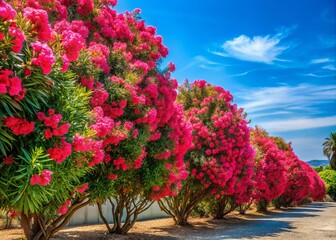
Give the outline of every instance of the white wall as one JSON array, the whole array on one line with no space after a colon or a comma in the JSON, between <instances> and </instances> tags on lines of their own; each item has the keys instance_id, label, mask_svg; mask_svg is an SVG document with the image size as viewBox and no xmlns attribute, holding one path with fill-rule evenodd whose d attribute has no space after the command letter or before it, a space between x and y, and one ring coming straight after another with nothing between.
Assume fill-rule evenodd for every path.
<instances>
[{"instance_id":1,"label":"white wall","mask_svg":"<svg viewBox=\"0 0 336 240\"><path fill-rule=\"evenodd\" d=\"M80 209L74 214L70 220L68 225L71 226L83 225L90 224L94 224L103 223L103 222L99 215L98 209L96 205L91 205ZM138 220L152 219L157 218L167 217L168 216L165 212L161 211L156 201L151 207L139 215ZM113 222L112 213L112 207L110 203L106 202L102 207L103 212L105 216L109 223Z\"/></svg>"}]
</instances>

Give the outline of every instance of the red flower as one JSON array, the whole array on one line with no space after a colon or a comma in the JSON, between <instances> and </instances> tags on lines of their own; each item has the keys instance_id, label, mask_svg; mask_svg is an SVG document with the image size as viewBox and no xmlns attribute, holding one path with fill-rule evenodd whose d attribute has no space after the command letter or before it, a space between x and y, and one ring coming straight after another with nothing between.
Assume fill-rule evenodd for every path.
<instances>
[{"instance_id":1,"label":"red flower","mask_svg":"<svg viewBox=\"0 0 336 240\"><path fill-rule=\"evenodd\" d=\"M11 156L7 156L9 157L5 157L3 163L8 165L13 163L13 157Z\"/></svg>"},{"instance_id":2,"label":"red flower","mask_svg":"<svg viewBox=\"0 0 336 240\"><path fill-rule=\"evenodd\" d=\"M66 205L61 205L60 207L56 212L62 215L66 214L66 213L68 210L68 206Z\"/></svg>"},{"instance_id":3,"label":"red flower","mask_svg":"<svg viewBox=\"0 0 336 240\"><path fill-rule=\"evenodd\" d=\"M88 187L88 183L86 183L77 188L77 192L81 193L81 194L86 191Z\"/></svg>"},{"instance_id":4,"label":"red flower","mask_svg":"<svg viewBox=\"0 0 336 240\"><path fill-rule=\"evenodd\" d=\"M36 174L32 176L30 180L30 184L32 185L41 184L41 176L37 174Z\"/></svg>"},{"instance_id":5,"label":"red flower","mask_svg":"<svg viewBox=\"0 0 336 240\"><path fill-rule=\"evenodd\" d=\"M48 75L51 71L52 70L52 66L55 62L55 58L51 49L47 44L37 41L32 43L31 44L31 45L34 51L34 55L37 57L32 58L32 64L36 65L41 67L44 74Z\"/></svg>"},{"instance_id":6,"label":"red flower","mask_svg":"<svg viewBox=\"0 0 336 240\"><path fill-rule=\"evenodd\" d=\"M21 51L23 44L23 43L25 40L26 39L23 33L20 29L14 27L10 27L9 32L9 34L15 39L12 42L12 51L16 53L19 53Z\"/></svg>"},{"instance_id":7,"label":"red flower","mask_svg":"<svg viewBox=\"0 0 336 240\"><path fill-rule=\"evenodd\" d=\"M48 170L43 170L42 174L41 175L41 181L40 185L43 186L48 185L51 180L51 175L54 173Z\"/></svg>"},{"instance_id":8,"label":"red flower","mask_svg":"<svg viewBox=\"0 0 336 240\"><path fill-rule=\"evenodd\" d=\"M117 175L113 174L109 174L108 177L108 179L116 180L117 179Z\"/></svg>"},{"instance_id":9,"label":"red flower","mask_svg":"<svg viewBox=\"0 0 336 240\"><path fill-rule=\"evenodd\" d=\"M27 135L33 131L34 129L34 122L28 122L26 119L16 118L12 116L10 117L8 117L4 120L5 126L11 129L15 135Z\"/></svg>"},{"instance_id":10,"label":"red flower","mask_svg":"<svg viewBox=\"0 0 336 240\"><path fill-rule=\"evenodd\" d=\"M50 129L46 129L45 134L44 132L44 137L47 139L51 138L53 135L51 130Z\"/></svg>"},{"instance_id":11,"label":"red flower","mask_svg":"<svg viewBox=\"0 0 336 240\"><path fill-rule=\"evenodd\" d=\"M51 28L48 21L48 14L45 10L41 9L37 9L28 7L24 9L24 15L25 19L27 19L31 21L31 22L34 26L33 31L36 31L38 35L38 39L41 41L47 41L51 39Z\"/></svg>"},{"instance_id":12,"label":"red flower","mask_svg":"<svg viewBox=\"0 0 336 240\"><path fill-rule=\"evenodd\" d=\"M56 161L56 163L60 163L64 161L67 157L71 155L72 151L72 147L71 144L66 142L64 138L62 138L60 142L60 146L59 147L51 148L48 149L47 152L49 154L50 158Z\"/></svg>"},{"instance_id":13,"label":"red flower","mask_svg":"<svg viewBox=\"0 0 336 240\"><path fill-rule=\"evenodd\" d=\"M3 22L14 19L15 15L16 17L16 11L10 6L12 5L7 4L5 1L1 1L0 4L0 20L1 18Z\"/></svg>"}]
</instances>

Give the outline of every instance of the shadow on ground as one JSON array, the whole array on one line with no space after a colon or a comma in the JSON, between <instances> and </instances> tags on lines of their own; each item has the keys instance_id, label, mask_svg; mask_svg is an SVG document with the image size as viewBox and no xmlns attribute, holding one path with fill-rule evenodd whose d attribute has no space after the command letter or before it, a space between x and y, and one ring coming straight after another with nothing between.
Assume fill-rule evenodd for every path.
<instances>
[{"instance_id":1,"label":"shadow on ground","mask_svg":"<svg viewBox=\"0 0 336 240\"><path fill-rule=\"evenodd\" d=\"M314 217L325 208L335 207L335 204L323 203L316 203L294 208L289 208L271 211L267 214L261 214L257 215L253 214L247 214L239 217L231 216L230 218L221 220L193 220L191 225L182 227L169 224L162 226L152 226L149 232L145 233L138 230L133 231L126 236L117 236L104 233L100 230L81 231L77 232L73 231L65 231L57 235L55 239L67 239L71 240L84 239L99 239L97 240L114 239L119 240L126 239L159 239L167 240L178 239L215 239L238 239L247 238L270 237L276 237L283 233L292 231L296 228L291 224L293 223L292 219L297 218Z\"/></svg>"}]
</instances>

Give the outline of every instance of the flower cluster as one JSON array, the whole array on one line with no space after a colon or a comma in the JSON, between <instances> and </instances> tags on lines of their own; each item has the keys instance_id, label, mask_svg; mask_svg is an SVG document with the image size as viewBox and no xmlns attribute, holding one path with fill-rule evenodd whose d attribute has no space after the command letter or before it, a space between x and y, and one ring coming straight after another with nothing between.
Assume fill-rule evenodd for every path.
<instances>
[{"instance_id":1,"label":"flower cluster","mask_svg":"<svg viewBox=\"0 0 336 240\"><path fill-rule=\"evenodd\" d=\"M70 200L66 200L64 204L62 204L56 212L61 215L63 215L67 213L68 209L71 205L71 201Z\"/></svg>"},{"instance_id":2,"label":"flower cluster","mask_svg":"<svg viewBox=\"0 0 336 240\"><path fill-rule=\"evenodd\" d=\"M105 154L104 150L102 149L103 141L98 141L91 138L85 138L77 134L76 134L73 141L72 146L73 146L73 150L79 152L91 152L92 154L92 158L90 164L89 162L89 166L94 166L92 165L98 164L104 160Z\"/></svg>"},{"instance_id":3,"label":"flower cluster","mask_svg":"<svg viewBox=\"0 0 336 240\"><path fill-rule=\"evenodd\" d=\"M192 125L193 129L193 144L191 152L204 159L201 164L189 164L193 167L190 169L192 176L196 178L205 188L211 188L211 193L218 197L233 194L235 191L240 192L244 192L246 184L242 184L238 176L241 175L247 161L250 162L254 155L249 146L249 130L247 123L242 114L242 110L237 108L235 104L231 104L232 96L229 92L220 87L213 86L203 80L199 80L190 85L187 81L180 91L179 99L187 109L185 113ZM245 171L244 174L250 175L251 171ZM192 103L187 100L192 98Z\"/></svg>"},{"instance_id":4,"label":"flower cluster","mask_svg":"<svg viewBox=\"0 0 336 240\"><path fill-rule=\"evenodd\" d=\"M287 181L286 177L285 160L285 156L283 152L277 146L268 136L263 130L258 128L253 131L252 143L259 152L260 159L257 159L255 176L256 186L255 184L256 189L254 193L254 198L256 202L260 201L264 201L269 202L274 199L280 196L284 193Z\"/></svg>"},{"instance_id":5,"label":"flower cluster","mask_svg":"<svg viewBox=\"0 0 336 240\"><path fill-rule=\"evenodd\" d=\"M51 39L51 27L49 23L48 17L48 13L45 10L28 7L23 10L25 19L29 20L34 26L33 31L37 33L38 40L43 42L47 41Z\"/></svg>"},{"instance_id":6,"label":"flower cluster","mask_svg":"<svg viewBox=\"0 0 336 240\"><path fill-rule=\"evenodd\" d=\"M57 144L55 144L54 148L51 148L47 149L47 153L49 154L50 158L54 160L59 164L63 162L67 157L71 155L72 151L72 145L66 141L64 137L63 137L59 140L61 141Z\"/></svg>"},{"instance_id":7,"label":"flower cluster","mask_svg":"<svg viewBox=\"0 0 336 240\"><path fill-rule=\"evenodd\" d=\"M34 129L34 122L28 122L26 119L18 118L12 116L10 117L5 118L4 122L5 126L12 130L15 135L27 135L31 133Z\"/></svg>"},{"instance_id":8,"label":"flower cluster","mask_svg":"<svg viewBox=\"0 0 336 240\"><path fill-rule=\"evenodd\" d=\"M22 87L22 83L21 79L16 76L11 77L12 74L13 76L13 71L6 69L0 71L0 94L9 94L10 96L14 96L15 100L20 100L23 98L26 91L25 88Z\"/></svg>"},{"instance_id":9,"label":"flower cluster","mask_svg":"<svg viewBox=\"0 0 336 240\"><path fill-rule=\"evenodd\" d=\"M31 185L35 185L37 184L41 186L44 186L50 183L51 179L51 175L54 173L50 171L45 169L46 170L43 170L42 174L36 174L31 177L30 182Z\"/></svg>"},{"instance_id":10,"label":"flower cluster","mask_svg":"<svg viewBox=\"0 0 336 240\"><path fill-rule=\"evenodd\" d=\"M68 131L70 127L70 125L69 123L65 123L61 125L59 125L59 123L62 119L62 115L60 114L55 114L55 110L53 109L49 109L48 112L49 116L46 116L45 113L41 112L38 112L37 115L38 120L42 121L45 126L50 128L45 129L44 136L47 139L51 138L54 136L64 136Z\"/></svg>"},{"instance_id":11,"label":"flower cluster","mask_svg":"<svg viewBox=\"0 0 336 240\"><path fill-rule=\"evenodd\" d=\"M40 66L42 69L43 74L47 75L51 72L52 68L52 66L55 62L55 58L51 49L47 44L37 41L30 44L34 52L34 56L36 56L31 60L32 64L37 65L35 66Z\"/></svg>"}]
</instances>

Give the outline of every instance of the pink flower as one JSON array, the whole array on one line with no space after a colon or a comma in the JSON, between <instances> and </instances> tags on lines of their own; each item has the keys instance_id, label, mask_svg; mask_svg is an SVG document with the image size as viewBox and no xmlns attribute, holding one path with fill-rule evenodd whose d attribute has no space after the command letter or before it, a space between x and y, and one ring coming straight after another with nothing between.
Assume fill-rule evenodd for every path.
<instances>
[{"instance_id":1,"label":"pink flower","mask_svg":"<svg viewBox=\"0 0 336 240\"><path fill-rule=\"evenodd\" d=\"M65 30L67 31L62 32L62 45L65 50L65 53L69 62L72 62L78 59L80 51L81 51L84 46L84 40L82 36L81 35L70 30Z\"/></svg>"},{"instance_id":2,"label":"pink flower","mask_svg":"<svg viewBox=\"0 0 336 240\"><path fill-rule=\"evenodd\" d=\"M14 76L14 77L10 79L9 94L11 96L18 95L22 90L21 79L20 79L16 76Z\"/></svg>"},{"instance_id":3,"label":"pink flower","mask_svg":"<svg viewBox=\"0 0 336 240\"><path fill-rule=\"evenodd\" d=\"M132 129L133 127L133 123L128 121L127 120L124 124L124 128L128 131Z\"/></svg>"},{"instance_id":4,"label":"pink flower","mask_svg":"<svg viewBox=\"0 0 336 240\"><path fill-rule=\"evenodd\" d=\"M7 156L9 157L5 157L3 163L8 165L13 163L13 157L11 156Z\"/></svg>"},{"instance_id":5,"label":"pink flower","mask_svg":"<svg viewBox=\"0 0 336 240\"><path fill-rule=\"evenodd\" d=\"M51 138L53 135L51 130L50 129L46 129L45 134L44 132L44 137L47 139Z\"/></svg>"},{"instance_id":6,"label":"pink flower","mask_svg":"<svg viewBox=\"0 0 336 240\"><path fill-rule=\"evenodd\" d=\"M0 4L0 20L1 18L3 22L14 19L15 15L16 17L16 11L10 6L12 5L7 4L5 1L1 1Z\"/></svg>"},{"instance_id":7,"label":"pink flower","mask_svg":"<svg viewBox=\"0 0 336 240\"><path fill-rule=\"evenodd\" d=\"M139 130L138 129L134 129L133 132L133 138L137 138L138 134L139 134Z\"/></svg>"},{"instance_id":8,"label":"pink flower","mask_svg":"<svg viewBox=\"0 0 336 240\"><path fill-rule=\"evenodd\" d=\"M170 72L174 72L176 68L174 64L175 63L170 62L168 65L168 69Z\"/></svg>"},{"instance_id":9,"label":"pink flower","mask_svg":"<svg viewBox=\"0 0 336 240\"><path fill-rule=\"evenodd\" d=\"M70 63L70 62L66 55L62 55L62 58L61 56L63 63L61 70L62 72L66 72L68 70Z\"/></svg>"},{"instance_id":10,"label":"pink flower","mask_svg":"<svg viewBox=\"0 0 336 240\"><path fill-rule=\"evenodd\" d=\"M30 185L42 184L41 183L41 176L37 174L36 174L32 176L30 180Z\"/></svg>"},{"instance_id":11,"label":"pink flower","mask_svg":"<svg viewBox=\"0 0 336 240\"><path fill-rule=\"evenodd\" d=\"M108 177L108 179L116 180L117 179L117 175L113 174L109 174Z\"/></svg>"},{"instance_id":12,"label":"pink flower","mask_svg":"<svg viewBox=\"0 0 336 240\"><path fill-rule=\"evenodd\" d=\"M57 213L61 214L62 215L66 214L66 213L68 210L68 206L64 205L61 205L59 209L58 208Z\"/></svg>"},{"instance_id":13,"label":"pink flower","mask_svg":"<svg viewBox=\"0 0 336 240\"><path fill-rule=\"evenodd\" d=\"M67 133L70 126L70 124L68 123L64 123L66 124L63 124L56 129L57 128L53 129L52 134L55 136L62 136L66 134Z\"/></svg>"},{"instance_id":14,"label":"pink flower","mask_svg":"<svg viewBox=\"0 0 336 240\"><path fill-rule=\"evenodd\" d=\"M60 145L59 147L51 148L48 149L47 152L49 155L51 159L55 160L58 164L64 161L67 157L71 155L72 151L72 146L70 143L66 142L64 138L62 138L59 145Z\"/></svg>"},{"instance_id":15,"label":"pink flower","mask_svg":"<svg viewBox=\"0 0 336 240\"><path fill-rule=\"evenodd\" d=\"M27 135L31 133L34 129L34 122L28 122L26 119L16 118L12 116L11 117L7 117L4 121L5 126L11 129L15 135Z\"/></svg>"},{"instance_id":16,"label":"pink flower","mask_svg":"<svg viewBox=\"0 0 336 240\"><path fill-rule=\"evenodd\" d=\"M69 207L71 205L71 201L68 199L65 201L65 205Z\"/></svg>"},{"instance_id":17,"label":"pink flower","mask_svg":"<svg viewBox=\"0 0 336 240\"><path fill-rule=\"evenodd\" d=\"M51 39L51 29L50 25L48 21L48 15L46 11L42 9L37 9L28 7L24 9L24 15L25 19L27 19L31 21L31 22L34 26L33 31L36 31L38 35L38 39L41 41L47 41Z\"/></svg>"},{"instance_id":18,"label":"pink flower","mask_svg":"<svg viewBox=\"0 0 336 240\"><path fill-rule=\"evenodd\" d=\"M45 171L44 169L41 175L41 180L40 185L43 186L48 185L51 180L51 175L54 173L50 171L45 169Z\"/></svg>"},{"instance_id":19,"label":"pink flower","mask_svg":"<svg viewBox=\"0 0 336 240\"><path fill-rule=\"evenodd\" d=\"M95 107L96 106L102 105L108 98L109 96L108 92L106 90L96 89L93 93L90 100L90 104Z\"/></svg>"},{"instance_id":20,"label":"pink flower","mask_svg":"<svg viewBox=\"0 0 336 240\"><path fill-rule=\"evenodd\" d=\"M47 44L37 41L32 43L31 44L31 45L34 51L34 55L35 57L31 59L33 65L40 66L42 69L43 73L47 75L51 72L52 68L52 66L55 62L55 58L51 49Z\"/></svg>"},{"instance_id":21,"label":"pink flower","mask_svg":"<svg viewBox=\"0 0 336 240\"><path fill-rule=\"evenodd\" d=\"M81 194L86 191L88 187L88 183L86 183L82 185L77 188L77 192L81 193Z\"/></svg>"},{"instance_id":22,"label":"pink flower","mask_svg":"<svg viewBox=\"0 0 336 240\"><path fill-rule=\"evenodd\" d=\"M93 0L76 0L77 2L78 7L76 9L77 13L84 16L88 15L89 13L93 11L94 7L94 3Z\"/></svg>"},{"instance_id":23,"label":"pink flower","mask_svg":"<svg viewBox=\"0 0 336 240\"><path fill-rule=\"evenodd\" d=\"M15 39L12 42L12 51L16 53L19 53L21 50L24 42L26 38L23 33L20 29L14 27L10 27L9 32L9 34Z\"/></svg>"}]
</instances>

